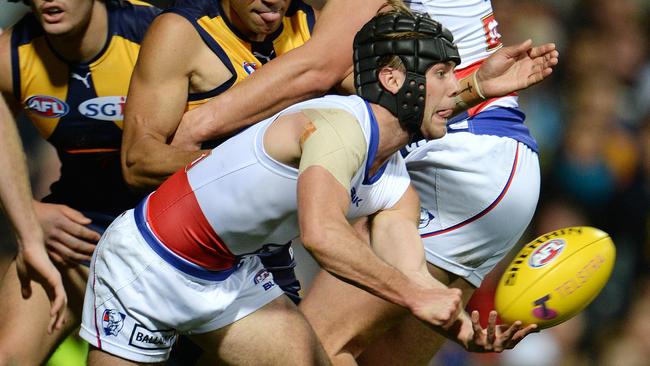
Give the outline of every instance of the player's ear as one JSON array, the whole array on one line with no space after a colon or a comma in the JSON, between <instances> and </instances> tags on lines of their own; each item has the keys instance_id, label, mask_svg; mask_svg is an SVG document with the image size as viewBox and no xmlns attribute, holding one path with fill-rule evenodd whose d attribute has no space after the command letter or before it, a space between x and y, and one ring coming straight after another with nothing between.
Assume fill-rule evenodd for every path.
<instances>
[{"instance_id":1,"label":"player's ear","mask_svg":"<svg viewBox=\"0 0 650 366\"><path fill-rule=\"evenodd\" d=\"M404 82L405 78L405 74L402 70L388 66L383 66L380 70L378 74L378 78L384 88L394 94L398 92Z\"/></svg>"}]
</instances>

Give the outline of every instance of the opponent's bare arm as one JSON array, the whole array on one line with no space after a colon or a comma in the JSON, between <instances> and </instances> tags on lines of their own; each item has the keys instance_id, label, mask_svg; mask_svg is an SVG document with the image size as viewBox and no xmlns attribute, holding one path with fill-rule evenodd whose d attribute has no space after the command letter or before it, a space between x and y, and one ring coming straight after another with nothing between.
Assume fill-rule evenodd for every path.
<instances>
[{"instance_id":1,"label":"opponent's bare arm","mask_svg":"<svg viewBox=\"0 0 650 366\"><path fill-rule=\"evenodd\" d=\"M61 328L64 320L63 316L67 305L67 299L60 274L49 259L45 250L43 234L32 206L32 196L22 144L12 115L4 97L0 97L0 164L4 172L0 176L0 200L5 211L17 234L18 252L16 259L16 265L24 299L29 298L31 294L31 281L36 281L42 285L50 299L52 320L48 326L48 332ZM12 86L10 62L10 32L0 35L0 94L8 96Z\"/></svg>"},{"instance_id":2,"label":"opponent's bare arm","mask_svg":"<svg viewBox=\"0 0 650 366\"><path fill-rule=\"evenodd\" d=\"M296 102L324 94L348 75L352 70L352 45L354 36L364 23L373 17L386 0L328 0L318 17L311 39L301 46L273 60L234 87L202 106L186 113L172 144L187 149L196 149L197 143L215 138L261 120Z\"/></svg>"},{"instance_id":3,"label":"opponent's bare arm","mask_svg":"<svg viewBox=\"0 0 650 366\"><path fill-rule=\"evenodd\" d=\"M126 104L121 159L125 179L130 186L139 190L147 190L155 188L170 175L200 155L200 152L190 152L168 145L180 121L186 106L190 80L192 73L196 68L194 55L204 46L200 38L190 23L179 15L168 13L157 17L148 30L142 43L137 63L132 76Z\"/></svg>"}]
</instances>

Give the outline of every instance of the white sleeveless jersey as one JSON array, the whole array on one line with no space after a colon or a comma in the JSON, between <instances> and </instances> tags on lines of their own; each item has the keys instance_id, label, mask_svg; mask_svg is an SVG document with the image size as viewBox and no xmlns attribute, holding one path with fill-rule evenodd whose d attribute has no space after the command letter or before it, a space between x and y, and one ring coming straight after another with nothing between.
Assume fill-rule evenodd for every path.
<instances>
[{"instance_id":1,"label":"white sleeveless jersey","mask_svg":"<svg viewBox=\"0 0 650 366\"><path fill-rule=\"evenodd\" d=\"M415 11L426 13L433 19L438 21L451 31L454 36L454 40L458 47L461 58L461 63L457 68L462 69L476 62L485 58L502 46L500 39L501 35L497 31L497 23L495 19L490 1L482 0L404 0L405 4Z\"/></svg>"},{"instance_id":2,"label":"white sleeveless jersey","mask_svg":"<svg viewBox=\"0 0 650 366\"><path fill-rule=\"evenodd\" d=\"M296 191L298 170L273 159L265 152L263 140L266 129L279 115L298 112L303 109L334 108L343 109L353 114L359 122L366 138L368 155L351 182L350 203L348 219L365 216L393 206L402 196L411 182L400 153L395 153L375 176L369 177L367 173L376 152L379 139L379 129L368 104L357 96L327 96L297 104L286 109L274 116L252 126L224 143L173 176L148 198L146 218L150 229L163 244L177 254L206 268L219 269L227 267L230 261L240 255L253 252L266 243L284 243L298 236L297 203Z\"/></svg>"}]
</instances>

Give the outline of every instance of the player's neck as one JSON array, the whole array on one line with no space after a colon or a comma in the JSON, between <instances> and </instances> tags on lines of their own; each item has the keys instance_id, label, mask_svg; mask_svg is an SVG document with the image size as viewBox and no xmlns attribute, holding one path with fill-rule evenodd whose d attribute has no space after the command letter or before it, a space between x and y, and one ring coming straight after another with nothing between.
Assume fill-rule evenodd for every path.
<instances>
[{"instance_id":1,"label":"player's neck","mask_svg":"<svg viewBox=\"0 0 650 366\"><path fill-rule=\"evenodd\" d=\"M408 143L410 136L401 126L398 119L387 109L377 104L372 103L371 107L375 115L379 128L379 143L375 161L371 169L372 172L379 168L388 158Z\"/></svg>"},{"instance_id":2,"label":"player's neck","mask_svg":"<svg viewBox=\"0 0 650 366\"><path fill-rule=\"evenodd\" d=\"M68 61L77 62L88 62L97 56L103 49L107 40L108 26L108 16L106 6L102 1L95 1L90 18L87 22L69 34L63 35L46 35L50 44L58 54Z\"/></svg>"}]
</instances>

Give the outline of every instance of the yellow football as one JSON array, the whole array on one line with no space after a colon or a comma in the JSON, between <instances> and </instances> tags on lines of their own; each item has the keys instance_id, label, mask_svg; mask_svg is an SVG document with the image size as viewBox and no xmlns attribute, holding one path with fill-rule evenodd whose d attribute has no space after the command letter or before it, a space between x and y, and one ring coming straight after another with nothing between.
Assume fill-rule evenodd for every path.
<instances>
[{"instance_id":1,"label":"yellow football","mask_svg":"<svg viewBox=\"0 0 650 366\"><path fill-rule=\"evenodd\" d=\"M609 235L601 230L592 227L580 226L560 229L541 236L524 246L509 265L502 276L496 289L495 306L503 323L511 323L518 319L525 324L536 323L542 329L556 325L572 317L584 309L600 292L610 277L615 260L615 247Z\"/></svg>"}]
</instances>

